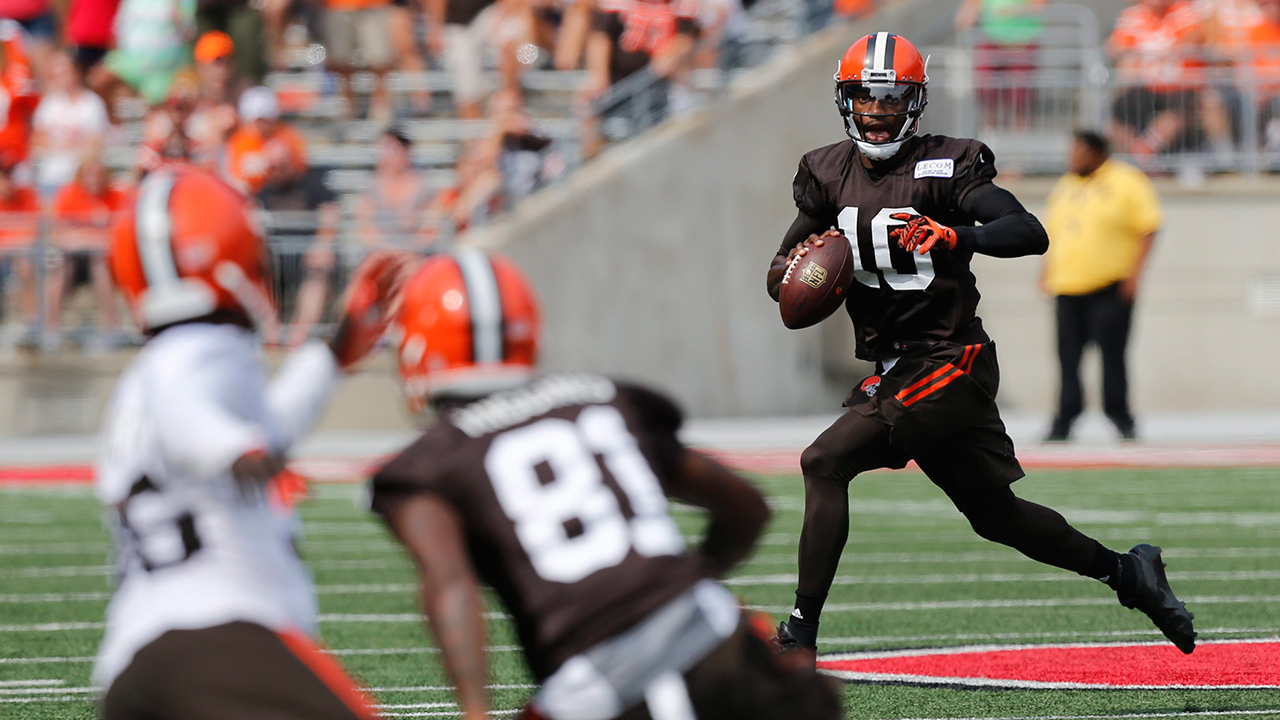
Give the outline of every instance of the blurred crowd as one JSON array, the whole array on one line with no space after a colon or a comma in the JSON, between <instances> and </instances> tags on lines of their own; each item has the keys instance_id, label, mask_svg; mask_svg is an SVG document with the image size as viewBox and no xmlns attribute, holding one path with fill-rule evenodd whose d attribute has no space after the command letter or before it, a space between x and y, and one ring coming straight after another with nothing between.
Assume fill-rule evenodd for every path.
<instances>
[{"instance_id":1,"label":"blurred crowd","mask_svg":"<svg viewBox=\"0 0 1280 720\"><path fill-rule=\"evenodd\" d=\"M568 156L591 157L605 142L601 119L618 112L614 89L626 80L661 89L651 109L661 117L695 68L718 66L721 42L742 28L743 0L74 0L0 0L0 268L6 321L52 352L60 347L64 298L81 286L92 289L94 323L116 328L120 321L101 252L112 220L142 175L168 163L194 163L214 169L259 202L273 251L284 342L299 342L323 319L350 254L388 245L427 253L567 171ZM343 196L333 190L328 168L311 163L302 109L317 99L295 91L288 81L320 69L340 104L320 119L334 126L361 119L376 130L367 189ZM522 77L533 67L586 71L570 118L577 131L568 150L540 130L528 111ZM463 134L449 180L431 176L414 162L415 140L404 121L435 116L487 123L488 131ZM391 93L388 72L411 78L438 66L451 82L445 100L419 84ZM109 334L89 333L95 342L111 342ZM852 13L868 4L844 2Z\"/></svg>"},{"instance_id":2,"label":"blurred crowd","mask_svg":"<svg viewBox=\"0 0 1280 720\"><path fill-rule=\"evenodd\" d=\"M1207 150L1223 157L1255 149L1240 147L1245 119L1256 121L1263 148L1280 152L1280 0L1130 0L1106 38L1104 46L1114 65L1114 88L1109 135L1117 150L1139 159L1160 153ZM979 86L984 104L1009 107L1016 116L1034 107L1035 73L1045 25L1046 0L965 0L955 19L957 28L976 36L976 69L978 76L998 76L1002 81Z\"/></svg>"}]
</instances>

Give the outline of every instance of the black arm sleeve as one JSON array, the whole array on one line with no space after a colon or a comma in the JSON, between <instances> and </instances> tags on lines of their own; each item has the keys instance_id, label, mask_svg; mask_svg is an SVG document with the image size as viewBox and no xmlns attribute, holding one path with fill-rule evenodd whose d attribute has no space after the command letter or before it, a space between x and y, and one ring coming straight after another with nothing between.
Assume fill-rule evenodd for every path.
<instances>
[{"instance_id":1,"label":"black arm sleeve","mask_svg":"<svg viewBox=\"0 0 1280 720\"><path fill-rule=\"evenodd\" d=\"M961 209L983 225L979 227L957 227L957 249L1003 258L1012 258L1030 255L1042 255L1048 248L1049 241L1046 232L1037 218L1025 209L1012 193L991 183L987 183L974 188L962 198Z\"/></svg>"},{"instance_id":2,"label":"black arm sleeve","mask_svg":"<svg viewBox=\"0 0 1280 720\"><path fill-rule=\"evenodd\" d=\"M814 217L801 209L796 218L786 232L777 254L783 257L787 256L792 248L799 244L812 235L820 235L832 227L830 223Z\"/></svg>"}]
</instances>

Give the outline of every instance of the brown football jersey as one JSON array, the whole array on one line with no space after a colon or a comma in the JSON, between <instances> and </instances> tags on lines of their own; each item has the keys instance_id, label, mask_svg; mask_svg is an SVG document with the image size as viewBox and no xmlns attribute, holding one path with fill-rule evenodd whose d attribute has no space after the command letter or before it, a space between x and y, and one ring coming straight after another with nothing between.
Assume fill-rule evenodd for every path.
<instances>
[{"instance_id":1,"label":"brown football jersey","mask_svg":"<svg viewBox=\"0 0 1280 720\"><path fill-rule=\"evenodd\" d=\"M924 215L948 226L973 226L975 220L961 209L962 200L973 188L990 181L997 175L992 152L981 141L926 135L912 139L893 157L878 164L873 173L863 166L855 142L847 140L811 151L802 157L793 185L795 203L805 213L831 227L839 228L854 244L855 274L846 307L855 326L858 358L877 360L901 355L914 343L946 340L973 344L988 340L975 313L980 297L969 266L972 253L937 248L924 256L902 250L889 234L892 229L905 223L890 217L896 213ZM791 248L784 243L780 253L785 255Z\"/></svg>"},{"instance_id":2,"label":"brown football jersey","mask_svg":"<svg viewBox=\"0 0 1280 720\"><path fill-rule=\"evenodd\" d=\"M452 504L463 520L471 557L481 579L497 593L513 618L530 669L541 681L570 657L633 626L657 608L708 575L700 558L685 551L683 540L667 509L666 496L678 481L674 466L683 451L676 437L682 414L670 401L652 391L591 375L550 375L449 412L413 444L388 463L372 480L373 509L382 515L408 493L435 493Z\"/></svg>"}]
</instances>

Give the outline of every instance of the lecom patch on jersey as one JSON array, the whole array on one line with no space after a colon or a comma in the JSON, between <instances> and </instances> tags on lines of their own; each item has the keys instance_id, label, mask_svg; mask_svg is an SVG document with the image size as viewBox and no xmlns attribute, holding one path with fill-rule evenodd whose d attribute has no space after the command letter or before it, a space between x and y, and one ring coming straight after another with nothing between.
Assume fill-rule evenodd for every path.
<instances>
[{"instance_id":1,"label":"lecom patch on jersey","mask_svg":"<svg viewBox=\"0 0 1280 720\"><path fill-rule=\"evenodd\" d=\"M953 176L954 172L954 159L950 158L926 160L917 162L914 171L914 178L934 177L949 178Z\"/></svg>"}]
</instances>

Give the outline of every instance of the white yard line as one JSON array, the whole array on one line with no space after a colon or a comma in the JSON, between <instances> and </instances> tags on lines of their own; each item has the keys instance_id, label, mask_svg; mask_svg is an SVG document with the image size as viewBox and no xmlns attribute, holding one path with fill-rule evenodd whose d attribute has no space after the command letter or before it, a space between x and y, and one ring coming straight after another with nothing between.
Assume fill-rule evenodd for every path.
<instances>
[{"instance_id":1,"label":"white yard line","mask_svg":"<svg viewBox=\"0 0 1280 720\"><path fill-rule=\"evenodd\" d=\"M842 586L865 585L998 584L1020 584L1038 582L1080 582L1080 578L1067 572L1037 573L939 574L866 576L837 576L832 584ZM1240 571L1188 571L1167 573L1171 580L1189 582L1235 582L1280 580L1280 570L1244 570ZM324 584L315 586L316 595L375 595L413 593L420 587L415 583L352 583L348 584ZM0 604L24 604L102 601L111 598L111 592L15 593L0 595ZM726 585L736 587L757 587L794 585L797 579L795 574L773 574L769 575L745 575L724 580Z\"/></svg>"},{"instance_id":2,"label":"white yard line","mask_svg":"<svg viewBox=\"0 0 1280 720\"><path fill-rule=\"evenodd\" d=\"M903 718L900 720L1106 720L1114 718L1136 718L1203 717L1220 717L1274 715L1280 714L1280 708L1268 709L1204 711L1191 710L1175 712L1068 715L1040 715L956 718L949 717L927 718Z\"/></svg>"},{"instance_id":3,"label":"white yard line","mask_svg":"<svg viewBox=\"0 0 1280 720\"><path fill-rule=\"evenodd\" d=\"M333 649L326 651L333 655L341 657L356 656L383 656L406 655L432 655L440 653L440 649L435 647L413 647L409 648L368 648L346 649ZM522 652L521 646L515 645L499 645L486 647L486 653L507 653Z\"/></svg>"},{"instance_id":4,"label":"white yard line","mask_svg":"<svg viewBox=\"0 0 1280 720\"><path fill-rule=\"evenodd\" d=\"M1012 550L1002 552L978 551L911 553L857 553L855 548L845 552L843 561L852 564L858 563L873 564L909 564L1008 561L1012 560L1032 562ZM1264 547L1182 548L1173 547L1163 549L1164 558L1187 559L1267 558L1280 557L1280 547ZM754 555L747 564L793 564L797 561L794 552Z\"/></svg>"},{"instance_id":5,"label":"white yard line","mask_svg":"<svg viewBox=\"0 0 1280 720\"><path fill-rule=\"evenodd\" d=\"M91 566L67 566L12 568L0 569L0 577L15 578L43 578L66 577L99 577L112 575L115 569L109 565L95 565Z\"/></svg>"},{"instance_id":6,"label":"white yard line","mask_svg":"<svg viewBox=\"0 0 1280 720\"><path fill-rule=\"evenodd\" d=\"M89 656L71 657L51 656L53 657L6 657L0 658L0 665L22 665L45 664L61 664L92 663L96 658Z\"/></svg>"},{"instance_id":7,"label":"white yard line","mask_svg":"<svg viewBox=\"0 0 1280 720\"><path fill-rule=\"evenodd\" d=\"M1074 639L1160 636L1159 630L1101 630L1019 633L956 633L952 634L861 636L822 638L822 646L860 646L893 643L1057 639ZM412 647L408 648L354 648L330 650L335 656L380 656L438 654L440 649L432 647ZM1280 627L1260 628L1212 628L1200 630L1202 641L1217 639L1230 639L1222 636L1264 636L1251 639L1270 639L1280 633ZM91 656L51 656L23 658L0 658L0 664L61 664L92 663L95 658ZM454 687L446 685L371 687L373 692L419 692L452 691ZM0 681L0 694L4 694L3 688L63 684L62 680ZM530 689L537 687L535 683L489 685L490 690ZM521 648L515 645L487 646L486 651L492 653L505 653L520 652ZM77 690L58 688L59 692L77 692Z\"/></svg>"},{"instance_id":8,"label":"white yard line","mask_svg":"<svg viewBox=\"0 0 1280 720\"><path fill-rule=\"evenodd\" d=\"M858 603L838 603L825 605L822 612L908 612L922 610L953 610L1045 607L1110 606L1116 604L1116 599L1108 597L1094 598L1007 599L987 600ZM1253 603L1268 604L1280 602L1280 595L1254 595L1250 596L1190 596L1182 599L1188 604L1212 605L1217 604L1249 604ZM792 605L749 605L750 609L773 613L789 612Z\"/></svg>"},{"instance_id":9,"label":"white yard line","mask_svg":"<svg viewBox=\"0 0 1280 720\"><path fill-rule=\"evenodd\" d=\"M67 622L45 623L10 624L0 625L0 632L58 632L88 630L97 630L105 628L105 623L98 621L93 622Z\"/></svg>"},{"instance_id":10,"label":"white yard line","mask_svg":"<svg viewBox=\"0 0 1280 720\"><path fill-rule=\"evenodd\" d=\"M360 614L338 613L319 614L320 623L419 623L424 621L422 615L417 613L371 613ZM490 620L505 619L509 617L506 613L490 611L483 613L484 618Z\"/></svg>"},{"instance_id":11,"label":"white yard line","mask_svg":"<svg viewBox=\"0 0 1280 720\"><path fill-rule=\"evenodd\" d=\"M924 584L983 584L1049 582L1079 582L1080 577L1070 573L1050 573L932 574L918 575L851 576L837 576L833 581L833 585L901 585ZM1230 582L1272 580L1280 580L1280 570L1242 571L1200 571L1168 572L1169 580ZM728 586L755 587L796 584L797 576L793 574L775 574L771 575L747 575L734 577L723 581Z\"/></svg>"},{"instance_id":12,"label":"white yard line","mask_svg":"<svg viewBox=\"0 0 1280 720\"><path fill-rule=\"evenodd\" d=\"M1091 631L1070 631L1019 633L956 633L952 634L861 636L821 638L822 646L852 646L891 643L907 643L953 641L1019 640L1085 638L1161 636L1159 629L1145 630ZM1232 635L1268 635L1273 638L1280 631L1280 627L1266 628L1221 628L1199 629L1199 635L1203 639Z\"/></svg>"},{"instance_id":13,"label":"white yard line","mask_svg":"<svg viewBox=\"0 0 1280 720\"><path fill-rule=\"evenodd\" d=\"M439 647L408 647L406 648L350 648L325 650L330 654L341 657L360 656L432 655L440 653ZM49 664L68 664L91 663L97 658L90 656L46 656L44 657L10 657L0 658L0 665ZM512 653L521 652L522 648L517 645L497 645L485 647L487 653ZM424 691L432 689L451 689L443 686L419 686L398 689L401 691ZM6 692L3 686L0 686L0 695L9 694L32 694L26 691L21 692L17 691ZM79 690L58 688L58 692L75 692ZM513 685L509 688L524 687L519 685ZM388 687L387 691L397 690Z\"/></svg>"},{"instance_id":14,"label":"white yard line","mask_svg":"<svg viewBox=\"0 0 1280 720\"><path fill-rule=\"evenodd\" d=\"M110 543L103 541L95 541L91 542L57 542L46 544L8 544L0 543L0 555L32 555L55 554L81 554L95 552L108 553L111 549Z\"/></svg>"},{"instance_id":15,"label":"white yard line","mask_svg":"<svg viewBox=\"0 0 1280 720\"><path fill-rule=\"evenodd\" d=\"M89 702L90 698L83 695L47 695L49 696L27 697L0 697L0 704L25 704L47 702ZM57 690L56 687L51 690Z\"/></svg>"},{"instance_id":16,"label":"white yard line","mask_svg":"<svg viewBox=\"0 0 1280 720\"><path fill-rule=\"evenodd\" d=\"M5 697L12 696L46 695L52 692L67 694L92 694L97 692L99 688L91 687L58 687L54 688L44 687L24 687L22 688L0 688L0 695Z\"/></svg>"},{"instance_id":17,"label":"white yard line","mask_svg":"<svg viewBox=\"0 0 1280 720\"><path fill-rule=\"evenodd\" d=\"M403 686L369 687L369 691L377 693L406 692L428 692L447 691L451 692L456 689L451 685L421 685L419 686ZM538 688L538 684L530 683L518 683L514 684L491 684L485 687L489 690L509 690Z\"/></svg>"},{"instance_id":18,"label":"white yard line","mask_svg":"<svg viewBox=\"0 0 1280 720\"><path fill-rule=\"evenodd\" d=\"M60 686L65 685L66 681L61 679L34 679L30 680L6 680L0 681L0 688L19 687L43 687L48 688L54 686Z\"/></svg>"},{"instance_id":19,"label":"white yard line","mask_svg":"<svg viewBox=\"0 0 1280 720\"><path fill-rule=\"evenodd\" d=\"M989 552L975 551L915 553L873 553L859 554L850 550L845 557L843 562L850 565L865 564L913 564L1015 561L1033 563L1014 552ZM1256 559L1280 557L1280 547L1261 548L1227 547L1223 548L1169 548L1164 550L1163 557L1177 559ZM25 578L79 577L111 576L115 571L115 567L107 564L95 565L9 568L0 569L0 577ZM399 557L394 559L328 559L306 561L309 568L319 571L399 570L411 571L413 567L407 559ZM753 556L746 565L794 565L797 557L791 553L773 553Z\"/></svg>"},{"instance_id":20,"label":"white yard line","mask_svg":"<svg viewBox=\"0 0 1280 720\"><path fill-rule=\"evenodd\" d=\"M383 717L461 717L462 713L457 711L437 712L403 712L395 710L388 712L383 712ZM489 710L489 717L505 717L518 714L519 710Z\"/></svg>"},{"instance_id":21,"label":"white yard line","mask_svg":"<svg viewBox=\"0 0 1280 720\"><path fill-rule=\"evenodd\" d=\"M0 569L0 577L23 578L81 577L111 576L117 570L113 565L104 564L100 565L8 568ZM335 571L376 570L385 569L412 570L412 564L406 559L353 559L339 560L314 560L306 563L312 570Z\"/></svg>"}]
</instances>

